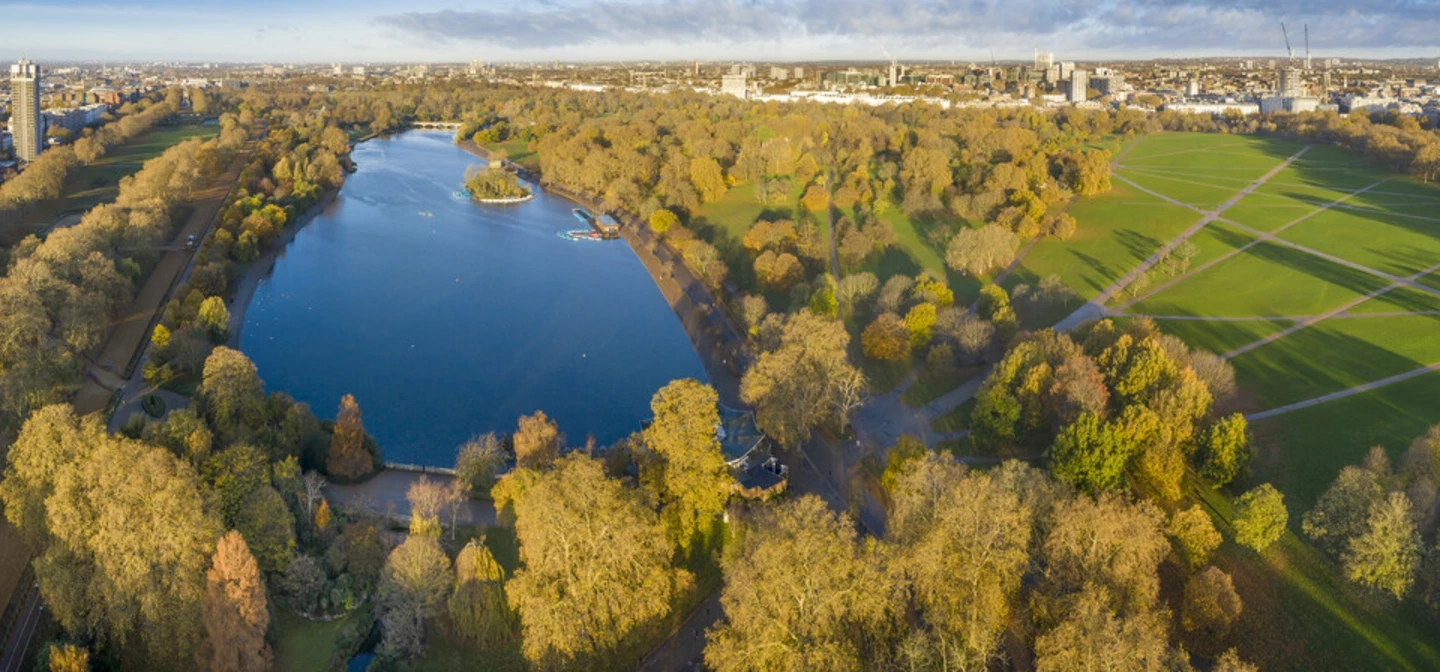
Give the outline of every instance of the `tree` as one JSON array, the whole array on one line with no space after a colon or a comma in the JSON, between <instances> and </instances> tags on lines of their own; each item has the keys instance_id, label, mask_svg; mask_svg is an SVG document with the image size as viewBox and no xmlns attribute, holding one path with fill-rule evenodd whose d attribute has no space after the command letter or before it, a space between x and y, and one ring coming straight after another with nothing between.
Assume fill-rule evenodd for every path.
<instances>
[{"instance_id":1,"label":"tree","mask_svg":"<svg viewBox=\"0 0 1440 672\"><path fill-rule=\"evenodd\" d=\"M911 348L910 335L905 323L899 316L889 312L880 314L862 333L861 340L864 353L870 358L881 361L903 361L909 358Z\"/></svg>"},{"instance_id":2,"label":"tree","mask_svg":"<svg viewBox=\"0 0 1440 672\"><path fill-rule=\"evenodd\" d=\"M760 512L755 524L748 528L738 554L724 563L725 583L720 597L725 619L711 631L704 655L706 666L719 672L827 670L858 670L870 668L863 656L867 633L875 632L894 610L894 590L873 557L858 545L853 524L830 510L818 497L807 495Z\"/></svg>"},{"instance_id":3,"label":"tree","mask_svg":"<svg viewBox=\"0 0 1440 672\"><path fill-rule=\"evenodd\" d=\"M648 222L652 230L658 235L663 236L671 229L679 223L678 217L670 210L662 208L654 211L648 218Z\"/></svg>"},{"instance_id":4,"label":"tree","mask_svg":"<svg viewBox=\"0 0 1440 672\"><path fill-rule=\"evenodd\" d=\"M1404 597L1409 590L1420 567L1423 550L1421 538L1411 515L1412 507L1410 500L1403 493L1394 492L1371 505L1362 531L1351 539L1341 559L1346 577L1360 584L1389 593L1398 599Z\"/></svg>"},{"instance_id":5,"label":"tree","mask_svg":"<svg viewBox=\"0 0 1440 672\"><path fill-rule=\"evenodd\" d=\"M657 470L663 522L672 541L682 550L689 550L698 535L703 535L721 514L734 480L729 471L715 430L720 424L717 393L713 388L696 380L687 378L670 382L653 396L651 402L653 421L643 432L644 445L659 457L659 463L649 469Z\"/></svg>"},{"instance_id":6,"label":"tree","mask_svg":"<svg viewBox=\"0 0 1440 672\"><path fill-rule=\"evenodd\" d=\"M796 256L788 252L776 253L767 249L754 260L753 267L757 278L767 287L773 290L785 290L800 280L804 274L804 267Z\"/></svg>"},{"instance_id":7,"label":"tree","mask_svg":"<svg viewBox=\"0 0 1440 672\"><path fill-rule=\"evenodd\" d=\"M1342 468L1335 481L1322 495L1313 509L1305 513L1302 519L1302 529L1319 547L1336 556L1342 554L1352 539L1360 535L1365 529L1372 506L1384 498L1385 490L1378 475L1373 470L1352 466Z\"/></svg>"},{"instance_id":8,"label":"tree","mask_svg":"<svg viewBox=\"0 0 1440 672\"><path fill-rule=\"evenodd\" d=\"M204 624L208 637L203 663L211 670L230 672L261 671L270 669L273 657L265 638L269 623L264 583L261 579L256 561L251 555L244 539L238 532L233 530L220 539L206 577L206 589L202 610Z\"/></svg>"},{"instance_id":9,"label":"tree","mask_svg":"<svg viewBox=\"0 0 1440 672\"><path fill-rule=\"evenodd\" d=\"M411 484L406 493L406 499L410 506L410 518L409 531L411 536L429 536L438 539L441 532L440 514L446 498L445 487L438 482L429 480L428 476L422 475L419 480Z\"/></svg>"},{"instance_id":10,"label":"tree","mask_svg":"<svg viewBox=\"0 0 1440 672\"><path fill-rule=\"evenodd\" d=\"M935 305L930 303L922 303L914 306L908 311L905 317L905 324L912 348L921 348L928 344L932 335L932 328L936 321L937 310Z\"/></svg>"},{"instance_id":11,"label":"tree","mask_svg":"<svg viewBox=\"0 0 1440 672\"><path fill-rule=\"evenodd\" d=\"M360 408L353 395L346 394L341 401L333 432L326 468L331 476L352 480L357 480L371 473L374 467L372 458L365 445L366 437Z\"/></svg>"},{"instance_id":12,"label":"tree","mask_svg":"<svg viewBox=\"0 0 1440 672\"><path fill-rule=\"evenodd\" d=\"M811 427L827 422L842 426L848 422L850 412L858 405L865 377L847 361L847 351L850 337L841 322L822 318L803 310L787 319L782 328L778 347L760 354L741 380L741 398L755 408L757 427L783 446L791 447L809 438Z\"/></svg>"},{"instance_id":13,"label":"tree","mask_svg":"<svg viewBox=\"0 0 1440 672\"><path fill-rule=\"evenodd\" d=\"M262 421L264 405L264 389L254 364L243 353L220 345L214 349L205 362L200 392L206 403L206 409L214 427L224 436L235 436L242 431L256 426Z\"/></svg>"},{"instance_id":14,"label":"tree","mask_svg":"<svg viewBox=\"0 0 1440 672\"><path fill-rule=\"evenodd\" d=\"M992 270L1009 264L1013 259L1019 244L1019 238L1008 229L998 224L990 224L978 229L964 228L951 239L946 250L946 262L954 270L967 273L977 277L985 275Z\"/></svg>"},{"instance_id":15,"label":"tree","mask_svg":"<svg viewBox=\"0 0 1440 672\"><path fill-rule=\"evenodd\" d=\"M1095 414L1083 413L1074 421L1061 429L1048 453L1051 472L1057 479L1077 486L1091 493L1118 488L1124 484L1124 470L1134 449L1113 424L1102 422Z\"/></svg>"},{"instance_id":16,"label":"tree","mask_svg":"<svg viewBox=\"0 0 1440 672\"><path fill-rule=\"evenodd\" d=\"M1236 413L1216 421L1200 437L1201 463L1200 474L1218 485L1227 484L1239 475L1249 461L1251 452L1246 420L1242 414Z\"/></svg>"},{"instance_id":17,"label":"tree","mask_svg":"<svg viewBox=\"0 0 1440 672\"><path fill-rule=\"evenodd\" d=\"M466 483L471 497L478 493L488 493L494 486L497 472L503 465L506 459L502 443L493 432L472 439L461 445L458 449L455 463L456 479Z\"/></svg>"},{"instance_id":18,"label":"tree","mask_svg":"<svg viewBox=\"0 0 1440 672\"><path fill-rule=\"evenodd\" d=\"M1242 609L1242 603L1234 587L1230 575L1215 567L1211 566L1191 577L1185 586L1182 614L1182 625L1188 631L1200 631L1217 640L1223 637L1238 618Z\"/></svg>"},{"instance_id":19,"label":"tree","mask_svg":"<svg viewBox=\"0 0 1440 672\"><path fill-rule=\"evenodd\" d=\"M207 330L213 343L219 343L224 341L228 336L230 316L223 299L218 296L212 296L207 298L201 303L197 319L198 324Z\"/></svg>"},{"instance_id":20,"label":"tree","mask_svg":"<svg viewBox=\"0 0 1440 672\"><path fill-rule=\"evenodd\" d=\"M557 426L543 411L538 410L532 415L520 417L517 431L512 438L518 467L541 470L548 469L559 456L564 439Z\"/></svg>"},{"instance_id":21,"label":"tree","mask_svg":"<svg viewBox=\"0 0 1440 672\"><path fill-rule=\"evenodd\" d=\"M1288 521L1288 514L1283 501L1283 497L1270 483L1265 483L1246 492L1235 501L1235 516L1234 525L1236 542L1260 552L1264 550L1283 535Z\"/></svg>"},{"instance_id":22,"label":"tree","mask_svg":"<svg viewBox=\"0 0 1440 672\"><path fill-rule=\"evenodd\" d=\"M1252 664L1247 663L1240 659L1236 650L1232 648L1224 652L1216 662L1212 672L1259 672L1259 668Z\"/></svg>"},{"instance_id":23,"label":"tree","mask_svg":"<svg viewBox=\"0 0 1440 672\"><path fill-rule=\"evenodd\" d=\"M513 615L506 601L504 587L505 573L486 546L483 535L480 539L472 539L461 551L456 560L456 582L448 603L451 621L459 637L485 648L495 647L509 639L513 632Z\"/></svg>"},{"instance_id":24,"label":"tree","mask_svg":"<svg viewBox=\"0 0 1440 672\"><path fill-rule=\"evenodd\" d=\"M384 634L382 641L383 654L399 658L414 658L424 652L426 619L439 614L454 583L454 575L451 563L434 536L412 534L388 556L379 586L382 609L381 623Z\"/></svg>"},{"instance_id":25,"label":"tree","mask_svg":"<svg viewBox=\"0 0 1440 672\"><path fill-rule=\"evenodd\" d=\"M965 467L950 458L931 456L916 462L896 480L888 532L902 547L897 563L906 576L917 607L930 627L939 633L946 659L957 669L982 669L998 657L1003 633L1019 595L1022 578L1030 564L1033 512L1006 484L984 473L967 473Z\"/></svg>"},{"instance_id":26,"label":"tree","mask_svg":"<svg viewBox=\"0 0 1440 672\"><path fill-rule=\"evenodd\" d=\"M48 650L48 668L50 672L90 672L89 652L86 648L72 644L52 644Z\"/></svg>"},{"instance_id":27,"label":"tree","mask_svg":"<svg viewBox=\"0 0 1440 672\"><path fill-rule=\"evenodd\" d=\"M801 201L801 205L809 212L819 214L825 214L829 206L830 196L825 187L818 183L810 186L803 195Z\"/></svg>"},{"instance_id":28,"label":"tree","mask_svg":"<svg viewBox=\"0 0 1440 672\"><path fill-rule=\"evenodd\" d=\"M531 665L543 669L583 668L612 652L641 626L669 614L673 597L689 583L689 574L670 568L671 549L655 513L620 483L605 476L603 463L576 451L556 461L554 470L543 474L515 504L515 528L522 567L505 586L508 602L519 615L523 634L522 652Z\"/></svg>"},{"instance_id":29,"label":"tree","mask_svg":"<svg viewBox=\"0 0 1440 672\"><path fill-rule=\"evenodd\" d=\"M1200 504L1195 504L1191 508L1176 512L1170 522L1168 533L1172 540L1177 564L1190 571L1194 571L1207 564L1211 555L1219 546L1223 540L1222 535L1216 529L1210 516Z\"/></svg>"},{"instance_id":30,"label":"tree","mask_svg":"<svg viewBox=\"0 0 1440 672\"><path fill-rule=\"evenodd\" d=\"M316 528L322 532L327 531L332 519L331 511L327 500L322 499L320 506L316 511L314 521Z\"/></svg>"},{"instance_id":31,"label":"tree","mask_svg":"<svg viewBox=\"0 0 1440 672\"><path fill-rule=\"evenodd\" d=\"M253 549L253 554L261 569L268 573L280 572L288 565L295 552L294 517L278 490L268 485L253 490L243 501L234 522L235 528L244 538L249 552Z\"/></svg>"},{"instance_id":32,"label":"tree","mask_svg":"<svg viewBox=\"0 0 1440 672\"><path fill-rule=\"evenodd\" d=\"M1057 502L1050 525L1041 547L1045 567L1041 592L1046 598L1037 603L1046 611L1053 611L1056 603L1065 604L1065 598L1098 586L1111 601L1111 609L1143 614L1155 604L1159 590L1157 569L1168 553L1169 545L1163 533L1163 514L1153 505L1144 501L1132 503L1121 496L1106 492L1097 497L1079 496Z\"/></svg>"},{"instance_id":33,"label":"tree","mask_svg":"<svg viewBox=\"0 0 1440 672\"><path fill-rule=\"evenodd\" d=\"M712 202L717 200L728 191L720 165L715 159L707 157L698 157L691 160L689 170L692 183L695 189L700 195L703 202Z\"/></svg>"},{"instance_id":34,"label":"tree","mask_svg":"<svg viewBox=\"0 0 1440 672\"><path fill-rule=\"evenodd\" d=\"M1166 670L1170 654L1165 623L1160 616L1150 611L1132 615L1119 615L1108 606L1111 598L1103 588L1092 588L1083 593L1076 604L1056 627L1038 636L1035 641L1035 669L1039 672L1066 672L1074 670L1107 670L1111 672L1156 671Z\"/></svg>"},{"instance_id":35,"label":"tree","mask_svg":"<svg viewBox=\"0 0 1440 672\"><path fill-rule=\"evenodd\" d=\"M200 480L191 468L164 449L117 437L98 437L87 457L61 465L54 475L54 490L44 503L50 525L33 565L46 603L62 626L72 632L89 632L129 647L151 667L177 667L191 660L201 637L200 608L211 551L221 533L217 517L208 507Z\"/></svg>"}]
</instances>

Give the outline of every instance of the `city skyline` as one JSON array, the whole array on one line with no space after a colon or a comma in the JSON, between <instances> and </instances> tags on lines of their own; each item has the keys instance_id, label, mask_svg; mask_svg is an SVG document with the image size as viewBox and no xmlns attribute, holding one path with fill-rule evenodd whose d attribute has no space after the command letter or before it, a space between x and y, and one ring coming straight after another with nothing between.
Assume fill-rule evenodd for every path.
<instances>
[{"instance_id":1,"label":"city skyline","mask_svg":"<svg viewBox=\"0 0 1440 672\"><path fill-rule=\"evenodd\" d=\"M100 0L75 0L52 4L0 2L0 12L16 30L9 34L34 36L12 43L13 59L25 52L37 60L166 60L248 62L291 62L522 61L719 60L804 61L881 58L886 49L903 60L991 60L1026 60L1035 46L1072 60L1133 59L1235 55L1268 58L1286 54L1279 23L1310 26L1311 49L1317 57L1386 58L1433 57L1440 49L1440 17L1411 1L1385 0L1367 5L1363 14L1347 3L1281 1L1261 8L1239 0L1204 2L1116 0L1058 6L1036 0L960 2L953 0L912 0L901 6L850 1L756 0L742 2L549 0L530 10L488 1L456 8L428 0L406 3L403 13L391 2L322 0L301 5L263 0L239 8L205 7L169 0L141 4Z\"/></svg>"}]
</instances>

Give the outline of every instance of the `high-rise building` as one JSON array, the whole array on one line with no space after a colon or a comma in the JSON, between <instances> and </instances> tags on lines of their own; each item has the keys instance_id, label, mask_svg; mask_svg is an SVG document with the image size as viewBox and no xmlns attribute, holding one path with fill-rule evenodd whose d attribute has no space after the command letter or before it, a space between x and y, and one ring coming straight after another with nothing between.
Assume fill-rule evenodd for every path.
<instances>
[{"instance_id":1,"label":"high-rise building","mask_svg":"<svg viewBox=\"0 0 1440 672\"><path fill-rule=\"evenodd\" d=\"M1303 77L1303 71L1298 68L1287 67L1280 70L1277 90L1278 96L1289 98L1306 96L1309 91Z\"/></svg>"},{"instance_id":2,"label":"high-rise building","mask_svg":"<svg viewBox=\"0 0 1440 672\"><path fill-rule=\"evenodd\" d=\"M1200 82L1196 79L1192 79L1187 82L1185 93L1187 97L1195 97L1199 95L1201 91Z\"/></svg>"},{"instance_id":3,"label":"high-rise building","mask_svg":"<svg viewBox=\"0 0 1440 672\"><path fill-rule=\"evenodd\" d=\"M1034 68L1039 71L1046 71L1053 65L1053 52L1040 52L1036 50L1034 60Z\"/></svg>"},{"instance_id":4,"label":"high-rise building","mask_svg":"<svg viewBox=\"0 0 1440 672\"><path fill-rule=\"evenodd\" d=\"M1060 75L1062 80L1066 80L1070 79L1072 74L1075 70L1075 62L1060 62Z\"/></svg>"},{"instance_id":5,"label":"high-rise building","mask_svg":"<svg viewBox=\"0 0 1440 672\"><path fill-rule=\"evenodd\" d=\"M1077 70L1072 71L1070 78L1069 96L1068 97L1070 102L1082 102L1088 99L1088 73L1084 70Z\"/></svg>"},{"instance_id":6,"label":"high-rise building","mask_svg":"<svg viewBox=\"0 0 1440 672\"><path fill-rule=\"evenodd\" d=\"M10 124L16 155L21 160L27 162L33 161L40 153L43 147L43 123L40 111L40 67L27 59L22 58L18 63L11 66L11 115Z\"/></svg>"},{"instance_id":7,"label":"high-rise building","mask_svg":"<svg viewBox=\"0 0 1440 672\"><path fill-rule=\"evenodd\" d=\"M741 73L722 75L721 93L731 95L745 99L749 99L749 92L746 74Z\"/></svg>"}]
</instances>

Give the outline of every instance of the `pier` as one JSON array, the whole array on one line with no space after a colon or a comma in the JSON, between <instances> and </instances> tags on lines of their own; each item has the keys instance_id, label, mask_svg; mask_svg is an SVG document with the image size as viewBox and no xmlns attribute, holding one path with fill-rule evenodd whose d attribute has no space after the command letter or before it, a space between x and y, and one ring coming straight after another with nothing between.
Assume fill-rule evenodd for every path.
<instances>
[{"instance_id":1,"label":"pier","mask_svg":"<svg viewBox=\"0 0 1440 672\"><path fill-rule=\"evenodd\" d=\"M597 234L606 239L618 238L620 234L620 226L611 216L603 214L597 217L584 208L576 208L571 211L576 217L594 229Z\"/></svg>"}]
</instances>

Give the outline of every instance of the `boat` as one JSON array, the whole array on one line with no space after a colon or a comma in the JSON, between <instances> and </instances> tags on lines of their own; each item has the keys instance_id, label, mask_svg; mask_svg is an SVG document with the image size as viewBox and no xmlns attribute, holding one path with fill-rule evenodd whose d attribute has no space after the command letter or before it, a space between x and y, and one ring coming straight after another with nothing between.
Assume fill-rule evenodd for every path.
<instances>
[{"instance_id":1,"label":"boat","mask_svg":"<svg viewBox=\"0 0 1440 672\"><path fill-rule=\"evenodd\" d=\"M606 240L606 237L596 231L587 229L570 230L557 232L558 236L567 240L600 242Z\"/></svg>"}]
</instances>

